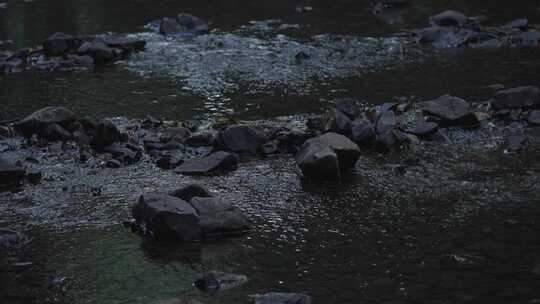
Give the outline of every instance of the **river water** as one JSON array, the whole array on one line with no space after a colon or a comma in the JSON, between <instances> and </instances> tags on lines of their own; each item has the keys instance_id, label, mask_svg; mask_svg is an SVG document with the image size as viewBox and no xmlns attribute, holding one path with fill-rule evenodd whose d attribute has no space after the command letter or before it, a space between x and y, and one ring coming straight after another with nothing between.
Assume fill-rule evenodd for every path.
<instances>
[{"instance_id":1,"label":"river water","mask_svg":"<svg viewBox=\"0 0 540 304\"><path fill-rule=\"evenodd\" d=\"M511 156L502 154L500 134L495 130L449 131L447 143L427 143L410 155L364 153L351 177L341 183L314 183L301 180L291 157L262 159L243 158L239 170L221 176L190 178L159 170L148 160L130 167L98 174L62 161L61 155L42 162L49 179L42 185L26 187L17 193L0 193L0 226L22 230L33 238L29 245L2 257L0 268L0 303L152 303L173 298L198 300L204 303L243 303L250 294L272 291L307 292L316 303L538 303L540 299L540 200L538 193L540 167L539 130L532 128L528 152ZM448 93L473 101L485 101L492 92L486 87L495 83L507 86L539 85L540 49L434 50L416 45L404 32L426 25L428 17L446 9L460 10L471 16L487 15L487 24L501 24L526 16L533 24L540 21L539 1L413 1L411 7L381 16L372 16L369 1L232 1L204 0L193 2L136 0L124 1L38 0L29 2L8 0L6 8L0 10L0 40L13 40L12 48L36 45L56 31L77 35L115 33L148 40L146 51L114 66L91 71L0 75L0 120L20 117L47 105L66 105L81 116L142 118L147 114L174 120L205 118L232 112L240 119L274 119L280 116L323 112L335 98L352 97L374 105L402 96L420 101ZM120 225L130 218L130 208L142 191L167 191L190 182L198 182L228 198L248 213L255 226L250 234L236 238L186 245L168 246L144 242ZM214 31L209 35L192 39L165 39L143 27L150 21L181 12L190 12L210 22ZM207 269L247 275L250 281L241 286L212 296L198 291L191 283ZM297 63L293 56L301 51L310 55L311 59ZM312 12L296 13L296 6L312 6Z\"/></svg>"}]
</instances>

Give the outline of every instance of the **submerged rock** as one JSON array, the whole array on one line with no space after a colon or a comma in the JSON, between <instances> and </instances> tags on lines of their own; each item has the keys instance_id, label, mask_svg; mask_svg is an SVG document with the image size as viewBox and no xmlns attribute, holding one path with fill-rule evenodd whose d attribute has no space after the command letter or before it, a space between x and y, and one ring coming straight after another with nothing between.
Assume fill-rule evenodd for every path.
<instances>
[{"instance_id":1,"label":"submerged rock","mask_svg":"<svg viewBox=\"0 0 540 304\"><path fill-rule=\"evenodd\" d=\"M345 136L335 133L326 133L325 135L310 139L305 142L296 156L296 161L303 173L305 177L310 178L340 180L343 171L350 170L353 168L360 155L360 151L357 145Z\"/></svg>"},{"instance_id":2,"label":"submerged rock","mask_svg":"<svg viewBox=\"0 0 540 304\"><path fill-rule=\"evenodd\" d=\"M234 154L222 151L219 151L204 157L191 159L186 161L174 170L176 171L174 172L186 175L198 175L205 174L217 171L223 171L232 170L236 169L238 161L238 157Z\"/></svg>"},{"instance_id":3,"label":"submerged rock","mask_svg":"<svg viewBox=\"0 0 540 304\"><path fill-rule=\"evenodd\" d=\"M244 125L233 125L228 127L217 136L217 146L222 149L238 153L251 153L253 154L259 151L262 147L262 145L268 141L268 137L262 132L250 126Z\"/></svg>"},{"instance_id":4,"label":"submerged rock","mask_svg":"<svg viewBox=\"0 0 540 304\"><path fill-rule=\"evenodd\" d=\"M30 137L35 134L44 135L44 132L50 125L55 124L64 127L75 121L76 117L73 112L63 107L46 107L31 114L14 125L15 129L26 137Z\"/></svg>"},{"instance_id":5,"label":"submerged rock","mask_svg":"<svg viewBox=\"0 0 540 304\"><path fill-rule=\"evenodd\" d=\"M535 86L523 86L500 91L497 92L491 101L491 104L495 110L506 109L525 108L536 107L540 107L540 89Z\"/></svg>"},{"instance_id":6,"label":"submerged rock","mask_svg":"<svg viewBox=\"0 0 540 304\"><path fill-rule=\"evenodd\" d=\"M251 296L252 304L311 304L311 298L307 295L299 293L289 293L273 292L260 295L255 295Z\"/></svg>"},{"instance_id":7,"label":"submerged rock","mask_svg":"<svg viewBox=\"0 0 540 304\"><path fill-rule=\"evenodd\" d=\"M198 289L213 294L217 292L234 288L239 286L243 284L249 280L246 275L231 274L218 271L212 271L207 273L206 273L200 278L195 281L194 284Z\"/></svg>"},{"instance_id":8,"label":"submerged rock","mask_svg":"<svg viewBox=\"0 0 540 304\"><path fill-rule=\"evenodd\" d=\"M419 108L427 115L432 115L441 119L441 123L446 125L457 126L472 127L478 125L478 121L474 113L470 108L470 104L466 101L460 98L448 95L444 95L433 100L425 102L419 104Z\"/></svg>"},{"instance_id":9,"label":"submerged rock","mask_svg":"<svg viewBox=\"0 0 540 304\"><path fill-rule=\"evenodd\" d=\"M241 210L233 206L228 202L219 198L213 197L194 197L188 202L196 209L199 216L199 222L203 237L218 236L243 233L249 229L249 222L246 216L242 212Z\"/></svg>"}]
</instances>

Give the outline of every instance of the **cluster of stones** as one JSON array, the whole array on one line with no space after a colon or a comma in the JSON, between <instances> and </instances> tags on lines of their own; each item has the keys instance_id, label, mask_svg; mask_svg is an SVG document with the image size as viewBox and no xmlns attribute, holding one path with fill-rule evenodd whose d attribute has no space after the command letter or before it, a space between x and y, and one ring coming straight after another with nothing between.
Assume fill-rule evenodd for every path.
<instances>
[{"instance_id":1,"label":"cluster of stones","mask_svg":"<svg viewBox=\"0 0 540 304\"><path fill-rule=\"evenodd\" d=\"M26 48L13 52L0 52L0 70L7 74L16 73L28 70L50 71L57 70L91 69L96 65L101 65L116 61L125 58L134 52L143 51L146 43L144 40L133 39L122 37L107 36L87 37L76 37L62 33L55 33L44 41L42 45L35 48Z\"/></svg>"},{"instance_id":2,"label":"cluster of stones","mask_svg":"<svg viewBox=\"0 0 540 304\"><path fill-rule=\"evenodd\" d=\"M439 48L444 48L464 46L477 47L537 47L540 39L540 32L536 29L531 27L527 19L521 19L515 20L505 25L496 27L485 27L480 24L486 17L469 17L460 12L449 10L429 18L430 26L417 31L417 39L420 43L433 45Z\"/></svg>"}]
</instances>

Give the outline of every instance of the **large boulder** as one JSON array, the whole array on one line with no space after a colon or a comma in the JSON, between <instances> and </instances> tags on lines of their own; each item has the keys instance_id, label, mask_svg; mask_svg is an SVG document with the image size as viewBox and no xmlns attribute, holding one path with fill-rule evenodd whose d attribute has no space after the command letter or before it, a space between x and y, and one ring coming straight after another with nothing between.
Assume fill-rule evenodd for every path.
<instances>
[{"instance_id":1,"label":"large boulder","mask_svg":"<svg viewBox=\"0 0 540 304\"><path fill-rule=\"evenodd\" d=\"M351 132L351 121L347 115L340 111L336 109L331 109L326 112L322 117L323 123L323 132L334 132L348 136Z\"/></svg>"},{"instance_id":2,"label":"large boulder","mask_svg":"<svg viewBox=\"0 0 540 304\"><path fill-rule=\"evenodd\" d=\"M447 10L439 14L429 17L430 22L434 25L443 26L449 26L462 27L466 24L468 20L467 16L460 12L451 10Z\"/></svg>"},{"instance_id":3,"label":"large boulder","mask_svg":"<svg viewBox=\"0 0 540 304\"><path fill-rule=\"evenodd\" d=\"M422 109L425 114L434 116L440 119L442 124L452 126L462 126L469 127L478 125L478 121L468 102L460 98L448 95L444 95L432 100L418 104L419 108Z\"/></svg>"},{"instance_id":4,"label":"large boulder","mask_svg":"<svg viewBox=\"0 0 540 304\"><path fill-rule=\"evenodd\" d=\"M190 200L190 204L197 210L199 217L199 223L201 227L202 233L204 237L226 235L242 233L249 229L249 219L243 214L241 210L233 206L228 202L222 199L215 197L194 197Z\"/></svg>"},{"instance_id":5,"label":"large boulder","mask_svg":"<svg viewBox=\"0 0 540 304\"><path fill-rule=\"evenodd\" d=\"M291 293L273 292L260 295L258 294L251 296L252 304L311 304L311 298L307 295L299 293Z\"/></svg>"},{"instance_id":6,"label":"large boulder","mask_svg":"<svg viewBox=\"0 0 540 304\"><path fill-rule=\"evenodd\" d=\"M0 191L4 186L16 185L23 181L25 177L25 170L22 168L14 165L9 162L1 157L0 158Z\"/></svg>"},{"instance_id":7,"label":"large boulder","mask_svg":"<svg viewBox=\"0 0 540 304\"><path fill-rule=\"evenodd\" d=\"M262 145L268 141L268 137L263 132L258 130L253 127L245 125L231 125L219 134L217 138L217 146L222 149L238 153L255 153L261 149Z\"/></svg>"},{"instance_id":8,"label":"large boulder","mask_svg":"<svg viewBox=\"0 0 540 304\"><path fill-rule=\"evenodd\" d=\"M48 128L47 127L53 124L57 124L63 127L67 126L71 123L75 121L76 117L73 112L63 107L46 107L35 112L31 114L19 122L15 124L15 129L21 133L26 137L30 137L35 134L44 135L44 131Z\"/></svg>"},{"instance_id":9,"label":"large boulder","mask_svg":"<svg viewBox=\"0 0 540 304\"><path fill-rule=\"evenodd\" d=\"M372 122L365 118L360 118L352 121L351 134L351 138L354 142L359 144L367 142L375 138L376 135L374 126Z\"/></svg>"},{"instance_id":10,"label":"large boulder","mask_svg":"<svg viewBox=\"0 0 540 304\"><path fill-rule=\"evenodd\" d=\"M353 168L360 155L360 151L357 145L345 136L332 132L308 140L303 144L296 156L296 161L303 173L305 177L320 179L340 179L343 171Z\"/></svg>"},{"instance_id":11,"label":"large boulder","mask_svg":"<svg viewBox=\"0 0 540 304\"><path fill-rule=\"evenodd\" d=\"M495 110L506 109L540 107L540 89L535 86L521 86L523 87L510 88L512 89L498 91L495 95L491 101L491 104Z\"/></svg>"},{"instance_id":12,"label":"large boulder","mask_svg":"<svg viewBox=\"0 0 540 304\"><path fill-rule=\"evenodd\" d=\"M46 56L61 56L66 54L72 50L76 49L79 44L79 40L70 35L58 32L47 38L43 43L43 50Z\"/></svg>"},{"instance_id":13,"label":"large boulder","mask_svg":"<svg viewBox=\"0 0 540 304\"><path fill-rule=\"evenodd\" d=\"M160 240L169 240L192 241L200 239L201 235L201 229L199 223L199 217L196 210L187 202L178 198L162 193L147 193L140 196L138 203L133 206L132 210L132 214L135 219L138 226L143 234L152 238Z\"/></svg>"},{"instance_id":14,"label":"large boulder","mask_svg":"<svg viewBox=\"0 0 540 304\"><path fill-rule=\"evenodd\" d=\"M232 170L236 169L238 161L237 155L227 152L219 151L204 157L191 159L186 161L174 170L177 173L187 175L200 175L210 173L217 171L223 171Z\"/></svg>"},{"instance_id":15,"label":"large boulder","mask_svg":"<svg viewBox=\"0 0 540 304\"><path fill-rule=\"evenodd\" d=\"M123 140L123 136L117 128L110 120L104 120L98 124L95 130L94 136L93 136L91 144L94 149L99 152L104 152L105 148L116 142L119 142Z\"/></svg>"}]
</instances>

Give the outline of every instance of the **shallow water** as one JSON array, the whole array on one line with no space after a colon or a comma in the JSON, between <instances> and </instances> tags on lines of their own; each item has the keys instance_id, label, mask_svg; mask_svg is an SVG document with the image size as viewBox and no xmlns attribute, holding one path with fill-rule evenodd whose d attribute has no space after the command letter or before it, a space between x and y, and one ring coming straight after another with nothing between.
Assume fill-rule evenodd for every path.
<instances>
[{"instance_id":1,"label":"shallow water","mask_svg":"<svg viewBox=\"0 0 540 304\"><path fill-rule=\"evenodd\" d=\"M26 185L19 193L0 193L0 226L22 230L33 238L31 244L1 258L0 266L0 303L149 303L172 298L193 298L205 303L243 303L249 294L271 291L306 291L318 303L530 303L540 300L540 213L538 193L540 157L538 129L532 129L530 149L525 154L506 156L501 152L501 133L490 131L452 131L447 135L453 144L425 142L420 150L398 155L364 154L350 179L340 184L302 182L292 158L243 159L239 170L222 176L190 178L159 170L149 161L102 175L53 155L40 164L47 174L41 186ZM0 12L0 40L11 39L16 47L38 44L55 30L75 34L98 34L110 31L149 39L149 50L120 64L90 72L0 75L0 119L18 118L46 105L66 105L81 115L143 117L147 114L177 120L210 117L232 111L241 119L260 119L303 113L317 113L330 106L335 97L353 97L376 105L400 95L419 101L449 93L474 101L484 101L492 94L486 85L539 85L540 56L539 49L447 50L435 52L390 36L425 24L426 17L447 8L459 9L471 15L486 14L493 25L521 17L540 20L537 0L503 4L489 1L419 1L400 15L403 22L392 26L369 14L368 1L274 1L266 3L246 1L199 1L190 4L173 1L59 1L38 0L33 2L7 1L8 7ZM142 191L167 191L195 180L226 197L248 213L255 226L251 234L221 241L211 240L198 244L171 246L146 243L120 225L130 218L130 208ZM142 26L153 19L187 10L211 22L217 32L191 40L168 40L146 31ZM248 275L246 285L211 296L197 291L191 283L207 269ZM288 65L300 49L314 54L310 61ZM181 61L206 49L205 62ZM330 49L345 49L352 57L332 58ZM266 27L268 19L281 19L286 28ZM296 14L296 5L313 6L313 12ZM327 35L329 41L318 42L316 35ZM218 40L217 53L208 49ZM222 57L224 65L215 64ZM256 70L257 66L273 69Z\"/></svg>"}]
</instances>

